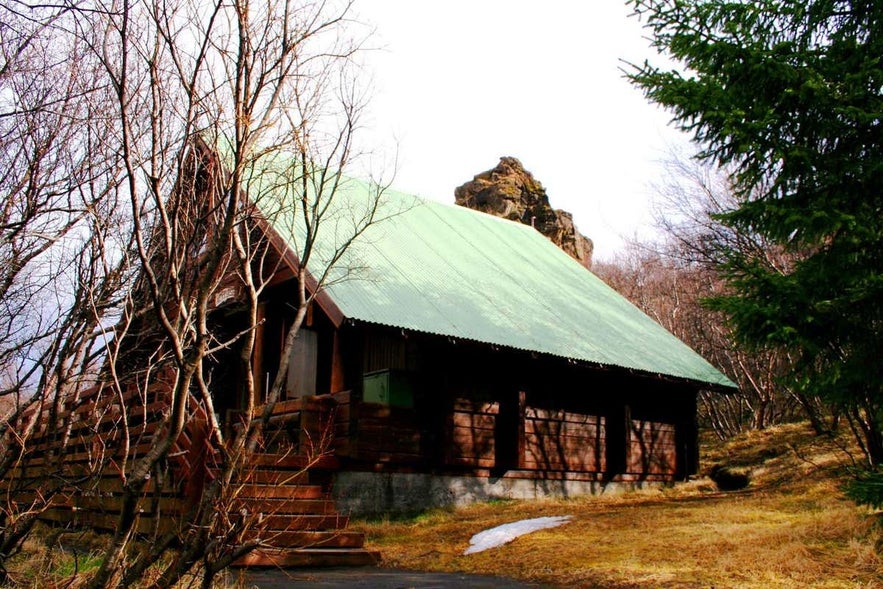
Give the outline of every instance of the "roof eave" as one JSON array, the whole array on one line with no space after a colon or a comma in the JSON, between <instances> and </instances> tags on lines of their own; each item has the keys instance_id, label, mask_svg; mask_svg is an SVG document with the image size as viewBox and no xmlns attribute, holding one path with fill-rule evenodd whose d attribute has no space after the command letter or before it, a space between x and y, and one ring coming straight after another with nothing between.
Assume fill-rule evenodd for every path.
<instances>
[{"instance_id":1,"label":"roof eave","mask_svg":"<svg viewBox=\"0 0 883 589\"><path fill-rule=\"evenodd\" d=\"M467 338L452 336L444 334L406 328L350 317L342 320L351 325L372 325L392 329L400 329L404 332L413 332L435 337L450 338L517 352L540 355L549 358L553 358L601 371L615 371L629 374L635 376L673 382L698 390L731 394L738 392L738 386L728 386L723 384L639 369L611 364L604 364L583 359L558 355L542 351L518 348L502 344Z\"/></svg>"},{"instance_id":2,"label":"roof eave","mask_svg":"<svg viewBox=\"0 0 883 589\"><path fill-rule=\"evenodd\" d=\"M288 245L287 241L279 234L268 220L257 212L255 216L258 228L264 233L270 244L279 255L286 267L296 276L301 268L297 254ZM306 275L306 287L308 292L312 293L316 302L320 308L332 322L335 328L339 328L346 318L338 306L327 292L322 289L313 275L307 270Z\"/></svg>"}]
</instances>

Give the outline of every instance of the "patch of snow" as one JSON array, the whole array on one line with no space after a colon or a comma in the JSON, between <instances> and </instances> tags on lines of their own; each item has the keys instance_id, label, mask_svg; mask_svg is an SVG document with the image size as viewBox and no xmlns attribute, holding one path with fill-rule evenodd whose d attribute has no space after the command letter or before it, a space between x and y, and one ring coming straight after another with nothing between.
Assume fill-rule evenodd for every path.
<instances>
[{"instance_id":1,"label":"patch of snow","mask_svg":"<svg viewBox=\"0 0 883 589\"><path fill-rule=\"evenodd\" d=\"M557 527L569 522L573 516L568 515L562 516L542 517L522 520L505 524L479 532L470 539L470 547L465 550L464 555L472 554L503 545L520 536L540 530Z\"/></svg>"}]
</instances>

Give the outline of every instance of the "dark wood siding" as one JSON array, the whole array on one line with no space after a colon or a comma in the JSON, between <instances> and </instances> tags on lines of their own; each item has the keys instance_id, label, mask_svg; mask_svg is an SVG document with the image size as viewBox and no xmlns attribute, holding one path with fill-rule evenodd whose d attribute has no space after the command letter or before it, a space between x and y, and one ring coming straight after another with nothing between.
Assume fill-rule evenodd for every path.
<instances>
[{"instance_id":1,"label":"dark wood siding","mask_svg":"<svg viewBox=\"0 0 883 589\"><path fill-rule=\"evenodd\" d=\"M347 469L445 473L503 476L578 476L586 480L673 480L695 471L695 389L687 385L627 371L586 366L553 358L399 330L354 324L342 332L341 350L347 355L347 379L354 393L349 415L349 436ZM367 405L361 391L365 371L386 370L407 375L413 391L413 409Z\"/></svg>"},{"instance_id":2,"label":"dark wood siding","mask_svg":"<svg viewBox=\"0 0 883 589\"><path fill-rule=\"evenodd\" d=\"M632 419L629 430L626 451L627 457L626 461L628 473L650 476L656 475L675 476L677 464L676 428L674 424Z\"/></svg>"},{"instance_id":3,"label":"dark wood siding","mask_svg":"<svg viewBox=\"0 0 883 589\"><path fill-rule=\"evenodd\" d=\"M462 398L454 400L454 405L448 420L448 438L446 446L445 461L448 465L469 466L484 468L493 468L495 464L496 445L495 440L495 428L500 408L498 402L480 402Z\"/></svg>"},{"instance_id":4,"label":"dark wood siding","mask_svg":"<svg viewBox=\"0 0 883 589\"><path fill-rule=\"evenodd\" d=\"M408 352L407 341L398 333L375 330L366 333L362 372L367 373L383 370L406 370L408 366Z\"/></svg>"},{"instance_id":5,"label":"dark wood siding","mask_svg":"<svg viewBox=\"0 0 883 589\"><path fill-rule=\"evenodd\" d=\"M525 453L522 465L525 469L564 471L593 472L602 472L606 467L605 449L605 422L604 417L562 410L556 410L528 407L524 422Z\"/></svg>"}]
</instances>

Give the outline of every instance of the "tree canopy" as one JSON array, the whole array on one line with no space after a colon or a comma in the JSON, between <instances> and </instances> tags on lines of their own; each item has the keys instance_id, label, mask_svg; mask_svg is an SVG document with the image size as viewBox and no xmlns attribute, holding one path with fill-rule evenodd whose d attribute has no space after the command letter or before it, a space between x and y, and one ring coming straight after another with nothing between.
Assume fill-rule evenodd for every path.
<instances>
[{"instance_id":1,"label":"tree canopy","mask_svg":"<svg viewBox=\"0 0 883 589\"><path fill-rule=\"evenodd\" d=\"M883 128L883 3L873 1L797 0L724 1L632 0L628 3L651 31L654 48L676 60L676 67L665 69L646 63L634 66L628 77L653 101L670 109L675 123L703 147L699 156L729 169L739 205L721 215L720 220L737 231L753 232L794 255L787 268L771 266L734 250L723 251L723 272L733 292L714 303L729 314L738 336L757 347L783 347L800 355L792 381L807 392L820 393L850 418L871 464L883 464L883 363L883 209Z\"/></svg>"}]
</instances>

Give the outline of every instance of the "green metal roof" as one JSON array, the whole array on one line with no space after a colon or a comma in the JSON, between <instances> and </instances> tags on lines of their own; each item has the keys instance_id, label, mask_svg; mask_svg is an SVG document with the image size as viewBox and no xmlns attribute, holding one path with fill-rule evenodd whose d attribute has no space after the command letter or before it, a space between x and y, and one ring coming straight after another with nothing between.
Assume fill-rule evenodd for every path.
<instances>
[{"instance_id":1,"label":"green metal roof","mask_svg":"<svg viewBox=\"0 0 883 589\"><path fill-rule=\"evenodd\" d=\"M326 291L346 318L404 329L482 342L582 361L730 387L736 386L695 352L531 227L453 205L443 204L386 189L383 195L378 220L355 240L332 274ZM352 234L353 220L363 214L374 190L369 184L347 179L318 233L316 255L310 262L310 271L316 276L331 257L336 243ZM278 206L285 198L263 199L257 203L274 228L297 253L303 215L291 207Z\"/></svg>"}]
</instances>

